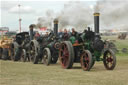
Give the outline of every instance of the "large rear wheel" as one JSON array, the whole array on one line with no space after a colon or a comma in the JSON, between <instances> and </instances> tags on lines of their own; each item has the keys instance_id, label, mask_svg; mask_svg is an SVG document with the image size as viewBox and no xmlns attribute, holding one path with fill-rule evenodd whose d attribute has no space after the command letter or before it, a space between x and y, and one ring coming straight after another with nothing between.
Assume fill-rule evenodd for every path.
<instances>
[{"instance_id":1,"label":"large rear wheel","mask_svg":"<svg viewBox=\"0 0 128 85\"><path fill-rule=\"evenodd\" d=\"M38 42L35 40L31 42L30 45L30 61L34 63L32 64L38 64L39 57L38 52Z\"/></svg>"},{"instance_id":2,"label":"large rear wheel","mask_svg":"<svg viewBox=\"0 0 128 85\"><path fill-rule=\"evenodd\" d=\"M17 45L19 44L15 42L11 44L11 50L10 48L11 54L11 60L16 61L20 60L21 54L21 48Z\"/></svg>"},{"instance_id":3,"label":"large rear wheel","mask_svg":"<svg viewBox=\"0 0 128 85\"><path fill-rule=\"evenodd\" d=\"M84 71L89 71L91 68L93 63L92 58L92 56L89 50L84 50L81 56L80 63L81 61L81 66Z\"/></svg>"},{"instance_id":4,"label":"large rear wheel","mask_svg":"<svg viewBox=\"0 0 128 85\"><path fill-rule=\"evenodd\" d=\"M103 61L104 65L107 70L113 70L115 68L116 64L116 57L113 51L109 49L110 50L108 50L104 52Z\"/></svg>"},{"instance_id":5,"label":"large rear wheel","mask_svg":"<svg viewBox=\"0 0 128 85\"><path fill-rule=\"evenodd\" d=\"M73 47L71 43L72 42L66 41L65 41L61 43L59 51L59 59L61 64L63 68L68 69L72 68L74 61L74 52Z\"/></svg>"},{"instance_id":6,"label":"large rear wheel","mask_svg":"<svg viewBox=\"0 0 128 85\"><path fill-rule=\"evenodd\" d=\"M45 65L46 63L47 67L51 62L52 58L51 53L49 48L45 48L43 51L43 58L42 59L44 60L42 60Z\"/></svg>"}]
</instances>

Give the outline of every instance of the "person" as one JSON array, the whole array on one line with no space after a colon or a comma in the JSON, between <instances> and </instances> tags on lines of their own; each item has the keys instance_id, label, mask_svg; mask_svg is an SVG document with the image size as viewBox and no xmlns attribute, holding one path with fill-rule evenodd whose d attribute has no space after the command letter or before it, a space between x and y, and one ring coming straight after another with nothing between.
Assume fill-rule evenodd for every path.
<instances>
[{"instance_id":1,"label":"person","mask_svg":"<svg viewBox=\"0 0 128 85\"><path fill-rule=\"evenodd\" d=\"M64 32L62 37L64 40L68 40L69 39L69 35L66 28L65 30L64 28Z\"/></svg>"},{"instance_id":2,"label":"person","mask_svg":"<svg viewBox=\"0 0 128 85\"><path fill-rule=\"evenodd\" d=\"M46 31L45 37L48 37L49 33L47 32Z\"/></svg>"},{"instance_id":3,"label":"person","mask_svg":"<svg viewBox=\"0 0 128 85\"><path fill-rule=\"evenodd\" d=\"M36 32L35 35L36 40L38 37L40 37L40 36L39 32Z\"/></svg>"},{"instance_id":4,"label":"person","mask_svg":"<svg viewBox=\"0 0 128 85\"><path fill-rule=\"evenodd\" d=\"M77 37L78 33L76 32L74 28L72 28L72 31L71 36Z\"/></svg>"}]
</instances>

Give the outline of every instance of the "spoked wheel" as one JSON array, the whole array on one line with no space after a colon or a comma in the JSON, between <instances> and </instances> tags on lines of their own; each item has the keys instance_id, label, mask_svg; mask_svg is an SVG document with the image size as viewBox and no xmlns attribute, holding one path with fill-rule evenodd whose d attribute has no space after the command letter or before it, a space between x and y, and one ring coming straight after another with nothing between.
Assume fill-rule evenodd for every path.
<instances>
[{"instance_id":1,"label":"spoked wheel","mask_svg":"<svg viewBox=\"0 0 128 85\"><path fill-rule=\"evenodd\" d=\"M37 64L38 62L38 51L37 44L38 46L37 41L33 41L32 43L31 41L30 48L30 61L34 63L32 64Z\"/></svg>"},{"instance_id":2,"label":"spoked wheel","mask_svg":"<svg viewBox=\"0 0 128 85\"><path fill-rule=\"evenodd\" d=\"M67 41L63 41L65 42L61 43L59 51L59 59L61 64L63 68L68 69L72 68L74 60L74 54L73 47L71 43L72 42Z\"/></svg>"},{"instance_id":3,"label":"spoked wheel","mask_svg":"<svg viewBox=\"0 0 128 85\"><path fill-rule=\"evenodd\" d=\"M15 41L11 46L11 60L16 61L20 60L21 54L21 47L20 49L18 45Z\"/></svg>"},{"instance_id":4,"label":"spoked wheel","mask_svg":"<svg viewBox=\"0 0 128 85\"><path fill-rule=\"evenodd\" d=\"M22 49L21 59L19 59L23 62L26 62L27 56L26 58L26 53L25 49Z\"/></svg>"},{"instance_id":5,"label":"spoked wheel","mask_svg":"<svg viewBox=\"0 0 128 85\"><path fill-rule=\"evenodd\" d=\"M43 51L43 60L42 60L45 65L46 63L47 67L51 62L52 56L51 58L51 53L49 48L45 48Z\"/></svg>"},{"instance_id":6,"label":"spoked wheel","mask_svg":"<svg viewBox=\"0 0 128 85\"><path fill-rule=\"evenodd\" d=\"M109 49L110 50L108 50L104 52L103 61L104 65L107 70L113 70L115 68L116 64L116 57L113 51Z\"/></svg>"},{"instance_id":7,"label":"spoked wheel","mask_svg":"<svg viewBox=\"0 0 128 85\"><path fill-rule=\"evenodd\" d=\"M84 71L89 71L91 68L93 61L92 60L92 56L89 50L84 50L81 56L80 63L81 61L81 66Z\"/></svg>"},{"instance_id":8,"label":"spoked wheel","mask_svg":"<svg viewBox=\"0 0 128 85\"><path fill-rule=\"evenodd\" d=\"M54 43L54 46L55 52L53 52L51 53L52 57L51 63L54 64L56 64L58 60L59 54L58 50L59 52L60 42L59 43L58 41Z\"/></svg>"}]
</instances>

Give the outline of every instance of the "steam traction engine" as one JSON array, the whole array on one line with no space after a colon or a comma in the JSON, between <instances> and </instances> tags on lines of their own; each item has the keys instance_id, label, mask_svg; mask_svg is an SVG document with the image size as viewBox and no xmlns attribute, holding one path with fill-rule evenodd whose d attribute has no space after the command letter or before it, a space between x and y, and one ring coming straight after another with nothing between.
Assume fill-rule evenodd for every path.
<instances>
[{"instance_id":1,"label":"steam traction engine","mask_svg":"<svg viewBox=\"0 0 128 85\"><path fill-rule=\"evenodd\" d=\"M116 57L114 53L107 45L105 41L101 40L101 38L99 34L99 15L101 14L97 13L94 13L95 32L92 32L89 27L87 31L86 29L81 35L80 34L77 38L73 36L70 37L69 41L65 41L61 43L59 51L59 59L63 68L68 69L72 68L74 62L80 62L81 64L81 68L82 66L83 70L88 71L92 68L96 60L97 61L103 61L104 65L107 70L113 70L116 64ZM102 56L104 57L101 57Z\"/></svg>"},{"instance_id":2,"label":"steam traction engine","mask_svg":"<svg viewBox=\"0 0 128 85\"><path fill-rule=\"evenodd\" d=\"M11 56L12 60L17 61L21 60L21 61L25 62L26 60L29 56L29 46L30 40L29 33L27 32L22 32L17 34L16 33L16 38L15 39L11 45Z\"/></svg>"},{"instance_id":3,"label":"steam traction engine","mask_svg":"<svg viewBox=\"0 0 128 85\"><path fill-rule=\"evenodd\" d=\"M33 26L30 26L30 35L31 39L30 48L30 60L35 64L37 64L39 61L47 65L51 64L49 63L55 64L57 62L58 58L59 41L59 40L57 36L58 32L58 22L55 18L54 23L54 28L53 32L52 29L48 36L41 36L36 39L33 40Z\"/></svg>"}]
</instances>

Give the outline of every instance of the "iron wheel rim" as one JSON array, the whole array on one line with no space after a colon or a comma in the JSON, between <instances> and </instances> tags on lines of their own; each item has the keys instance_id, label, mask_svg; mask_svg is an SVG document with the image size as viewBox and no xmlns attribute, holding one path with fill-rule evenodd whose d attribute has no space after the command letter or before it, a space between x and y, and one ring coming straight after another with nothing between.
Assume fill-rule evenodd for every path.
<instances>
[{"instance_id":1,"label":"iron wheel rim","mask_svg":"<svg viewBox=\"0 0 128 85\"><path fill-rule=\"evenodd\" d=\"M85 51L82 55L81 59L81 63L84 70L87 70L88 69L90 60L89 61L89 56Z\"/></svg>"},{"instance_id":2,"label":"iron wheel rim","mask_svg":"<svg viewBox=\"0 0 128 85\"><path fill-rule=\"evenodd\" d=\"M69 54L67 45L64 43L62 43L61 47L60 45L59 54L60 54L59 58L61 62L62 67L65 68L67 67L69 59Z\"/></svg>"},{"instance_id":3,"label":"iron wheel rim","mask_svg":"<svg viewBox=\"0 0 128 85\"><path fill-rule=\"evenodd\" d=\"M110 70L112 69L115 62L114 63L114 58L113 54L109 51L105 51L107 52L104 54L104 64L107 69Z\"/></svg>"},{"instance_id":4,"label":"iron wheel rim","mask_svg":"<svg viewBox=\"0 0 128 85\"><path fill-rule=\"evenodd\" d=\"M43 59L44 63L47 64L48 60L48 55L46 50L44 50L43 54L44 52Z\"/></svg>"}]
</instances>

